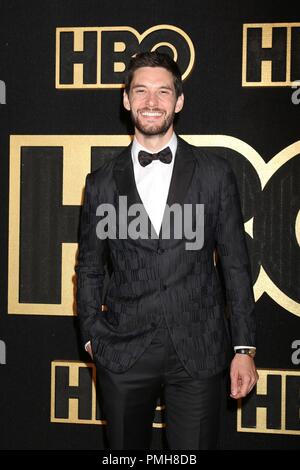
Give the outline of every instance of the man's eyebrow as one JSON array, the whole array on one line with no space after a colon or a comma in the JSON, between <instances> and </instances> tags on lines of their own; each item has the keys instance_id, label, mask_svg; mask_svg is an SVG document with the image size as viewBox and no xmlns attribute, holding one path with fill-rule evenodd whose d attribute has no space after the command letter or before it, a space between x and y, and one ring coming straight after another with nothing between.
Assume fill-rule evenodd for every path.
<instances>
[{"instance_id":1,"label":"man's eyebrow","mask_svg":"<svg viewBox=\"0 0 300 470\"><path fill-rule=\"evenodd\" d=\"M132 85L132 89L139 88L147 88L147 85L143 84L134 84L136 85ZM157 88L162 89L173 90L173 88L171 86L167 85L162 85Z\"/></svg>"}]
</instances>

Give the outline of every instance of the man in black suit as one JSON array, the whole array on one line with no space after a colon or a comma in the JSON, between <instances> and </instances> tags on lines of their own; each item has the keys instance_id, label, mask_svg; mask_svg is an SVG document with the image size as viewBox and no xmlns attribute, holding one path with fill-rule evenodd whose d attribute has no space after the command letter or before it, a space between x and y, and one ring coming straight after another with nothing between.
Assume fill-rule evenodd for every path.
<instances>
[{"instance_id":1,"label":"man in black suit","mask_svg":"<svg viewBox=\"0 0 300 470\"><path fill-rule=\"evenodd\" d=\"M157 398L163 388L166 407L166 435L170 449L213 449L217 446L219 412L222 393L222 380L231 360L231 396L235 399L246 396L256 383L258 377L253 359L255 351L254 299L240 203L235 178L229 164L210 150L204 151L188 144L173 132L173 118L183 107L184 99L180 72L176 63L167 55L154 52L140 53L131 60L127 75L123 100L126 110L130 111L135 130L134 141L121 154L87 176L84 203L82 211L77 272L77 304L83 343L96 364L101 393L101 403L107 422L108 437L111 449L148 449ZM107 264L110 268L105 300L107 308L103 311L103 283ZM213 253L220 259L226 291L225 297ZM230 312L230 332L225 312L225 298Z\"/></svg>"}]
</instances>

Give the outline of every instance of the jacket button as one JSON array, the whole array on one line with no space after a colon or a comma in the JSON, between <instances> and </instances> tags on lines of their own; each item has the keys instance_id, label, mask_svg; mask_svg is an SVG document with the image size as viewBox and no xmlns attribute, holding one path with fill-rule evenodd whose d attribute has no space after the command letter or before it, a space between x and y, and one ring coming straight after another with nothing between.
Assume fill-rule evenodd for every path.
<instances>
[{"instance_id":1,"label":"jacket button","mask_svg":"<svg viewBox=\"0 0 300 470\"><path fill-rule=\"evenodd\" d=\"M165 250L161 248L158 248L157 251L158 254L163 254Z\"/></svg>"},{"instance_id":2,"label":"jacket button","mask_svg":"<svg viewBox=\"0 0 300 470\"><path fill-rule=\"evenodd\" d=\"M151 327L155 328L157 326L155 322L152 322L151 325Z\"/></svg>"},{"instance_id":3,"label":"jacket button","mask_svg":"<svg viewBox=\"0 0 300 470\"><path fill-rule=\"evenodd\" d=\"M163 285L163 290L167 290L167 286L165 285Z\"/></svg>"}]
</instances>

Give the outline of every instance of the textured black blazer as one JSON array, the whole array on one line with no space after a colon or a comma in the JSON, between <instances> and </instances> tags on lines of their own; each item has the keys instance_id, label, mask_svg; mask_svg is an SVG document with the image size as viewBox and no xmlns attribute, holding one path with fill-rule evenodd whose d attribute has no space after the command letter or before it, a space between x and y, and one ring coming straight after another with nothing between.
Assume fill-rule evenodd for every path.
<instances>
[{"instance_id":1,"label":"textured black blazer","mask_svg":"<svg viewBox=\"0 0 300 470\"><path fill-rule=\"evenodd\" d=\"M91 341L95 361L112 371L120 373L131 367L149 345L161 320L165 318L175 348L184 367L194 377L208 377L225 369L229 364L233 345L255 345L254 298L240 202L235 177L227 161L214 154L213 150L203 150L190 145L178 137L178 144L167 204L204 204L204 243L202 248L197 250L186 250L186 238L175 239L171 224L171 239L162 239L161 232L156 239L112 239L100 240L96 234L96 226L100 219L96 214L97 205L104 203L114 204L118 215L119 205L119 196L127 196L127 204L142 203L135 182L130 145L117 157L104 164L101 168L87 175L84 201L81 217L78 262L76 267L77 279L77 306L83 342ZM111 267L105 300L107 311L101 309L106 263ZM213 262L216 249L223 273L225 289L223 289L218 270ZM226 315L226 304L230 313L230 332Z\"/></svg>"}]
</instances>

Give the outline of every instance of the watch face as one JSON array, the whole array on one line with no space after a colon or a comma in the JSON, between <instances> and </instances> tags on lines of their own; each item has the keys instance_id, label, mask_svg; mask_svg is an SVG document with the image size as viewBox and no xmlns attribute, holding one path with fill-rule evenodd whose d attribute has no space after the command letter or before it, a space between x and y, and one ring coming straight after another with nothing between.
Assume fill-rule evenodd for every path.
<instances>
[{"instance_id":1,"label":"watch face","mask_svg":"<svg viewBox=\"0 0 300 470\"><path fill-rule=\"evenodd\" d=\"M237 350L236 352L240 354L244 354L248 355L253 358L254 358L256 354L256 350L255 349L245 348L243 349Z\"/></svg>"}]
</instances>

